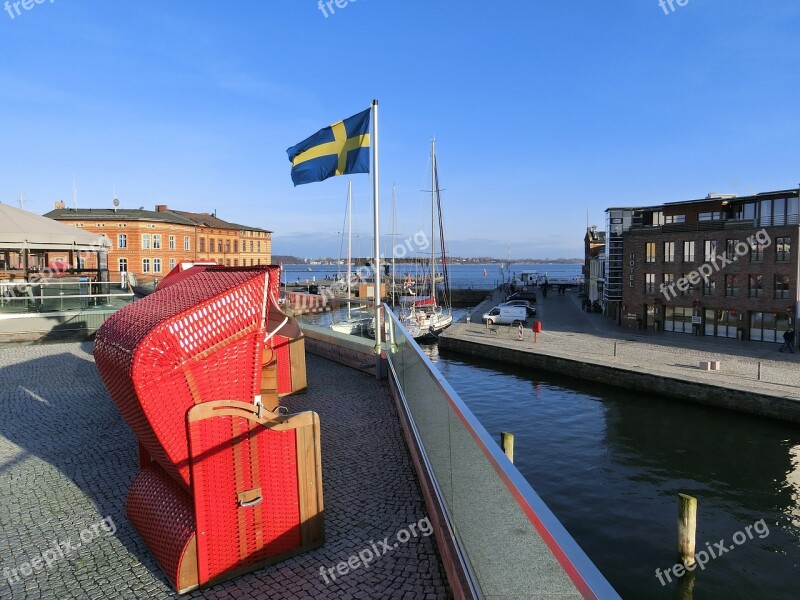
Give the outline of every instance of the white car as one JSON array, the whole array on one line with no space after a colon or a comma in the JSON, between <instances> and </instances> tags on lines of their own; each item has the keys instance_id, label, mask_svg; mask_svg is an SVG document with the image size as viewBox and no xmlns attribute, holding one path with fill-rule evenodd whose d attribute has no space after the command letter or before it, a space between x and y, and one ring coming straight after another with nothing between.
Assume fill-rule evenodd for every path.
<instances>
[{"instance_id":1,"label":"white car","mask_svg":"<svg viewBox=\"0 0 800 600\"><path fill-rule=\"evenodd\" d=\"M488 325L501 324L510 324L523 323L527 317L527 313L525 307L519 306L504 306L500 305L495 307L490 311L481 317Z\"/></svg>"},{"instance_id":2,"label":"white car","mask_svg":"<svg viewBox=\"0 0 800 600\"><path fill-rule=\"evenodd\" d=\"M526 313L528 317L536 316L536 310L534 306L527 300L511 300L500 304L499 306L510 306L523 307L526 309Z\"/></svg>"}]
</instances>

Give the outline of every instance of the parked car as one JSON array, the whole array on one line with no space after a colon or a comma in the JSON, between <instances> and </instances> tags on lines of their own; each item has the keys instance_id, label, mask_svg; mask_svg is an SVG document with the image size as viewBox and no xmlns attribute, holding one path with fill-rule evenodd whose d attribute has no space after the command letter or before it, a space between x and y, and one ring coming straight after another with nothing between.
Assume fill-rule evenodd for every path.
<instances>
[{"instance_id":1,"label":"parked car","mask_svg":"<svg viewBox=\"0 0 800 600\"><path fill-rule=\"evenodd\" d=\"M496 306L481 317L488 325L501 324L512 324L521 323L525 321L527 317L527 312L525 307L519 306Z\"/></svg>"},{"instance_id":2,"label":"parked car","mask_svg":"<svg viewBox=\"0 0 800 600\"><path fill-rule=\"evenodd\" d=\"M527 300L511 300L500 304L499 306L510 306L525 307L527 316L530 317L536 316L536 310L534 306Z\"/></svg>"}]
</instances>

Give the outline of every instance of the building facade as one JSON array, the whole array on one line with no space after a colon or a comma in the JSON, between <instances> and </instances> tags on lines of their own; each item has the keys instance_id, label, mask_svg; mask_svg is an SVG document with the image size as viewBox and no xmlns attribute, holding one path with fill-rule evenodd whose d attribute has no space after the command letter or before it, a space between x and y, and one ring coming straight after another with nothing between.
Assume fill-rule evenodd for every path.
<instances>
[{"instance_id":1,"label":"building facade","mask_svg":"<svg viewBox=\"0 0 800 600\"><path fill-rule=\"evenodd\" d=\"M587 232L584 239L585 253L585 262L582 270L584 277L584 292L587 298L590 302L601 301L603 297L604 281L605 243L606 232L598 230L597 226L587 227Z\"/></svg>"},{"instance_id":2,"label":"building facade","mask_svg":"<svg viewBox=\"0 0 800 600\"><path fill-rule=\"evenodd\" d=\"M261 228L230 223L209 214L170 210L166 205L157 205L154 211L139 209L69 209L59 202L54 210L44 216L108 237L111 243L108 258L108 268L112 280L120 280L123 273L133 273L141 283L147 283L161 278L181 261L212 261L224 266L246 266L271 264L271 232Z\"/></svg>"},{"instance_id":3,"label":"building facade","mask_svg":"<svg viewBox=\"0 0 800 600\"><path fill-rule=\"evenodd\" d=\"M800 312L798 244L800 221L800 190L795 189L747 196L710 195L704 199L643 207L607 208L605 282L604 293L605 313L625 327L770 342L781 341L783 333L793 326Z\"/></svg>"}]
</instances>

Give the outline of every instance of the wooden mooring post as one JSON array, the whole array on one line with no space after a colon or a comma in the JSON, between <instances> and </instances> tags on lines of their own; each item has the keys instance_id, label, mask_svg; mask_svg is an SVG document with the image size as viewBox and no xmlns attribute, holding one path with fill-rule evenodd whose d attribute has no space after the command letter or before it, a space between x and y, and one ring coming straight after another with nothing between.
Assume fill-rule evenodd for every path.
<instances>
[{"instance_id":1,"label":"wooden mooring post","mask_svg":"<svg viewBox=\"0 0 800 600\"><path fill-rule=\"evenodd\" d=\"M686 494L678 493L678 557L684 566L692 566L695 562L696 522L697 503L697 499Z\"/></svg>"},{"instance_id":2,"label":"wooden mooring post","mask_svg":"<svg viewBox=\"0 0 800 600\"><path fill-rule=\"evenodd\" d=\"M501 435L501 447L509 460L513 465L514 459L514 433L502 432Z\"/></svg>"}]
</instances>

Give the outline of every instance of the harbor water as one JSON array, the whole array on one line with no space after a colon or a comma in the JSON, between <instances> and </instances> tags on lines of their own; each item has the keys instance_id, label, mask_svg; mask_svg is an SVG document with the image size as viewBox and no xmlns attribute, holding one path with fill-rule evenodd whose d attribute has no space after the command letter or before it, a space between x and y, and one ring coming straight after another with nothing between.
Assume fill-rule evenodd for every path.
<instances>
[{"instance_id":1,"label":"harbor water","mask_svg":"<svg viewBox=\"0 0 800 600\"><path fill-rule=\"evenodd\" d=\"M435 344L424 346L425 351L495 439L504 431L515 433L515 464L624 599L795 599L800 597L800 426L659 397L650 397L486 361L477 362L460 356L440 355ZM702 570L698 568L693 582L663 574L676 564L677 528L677 493L687 493L698 498L697 550L715 551Z\"/></svg>"}]
</instances>

